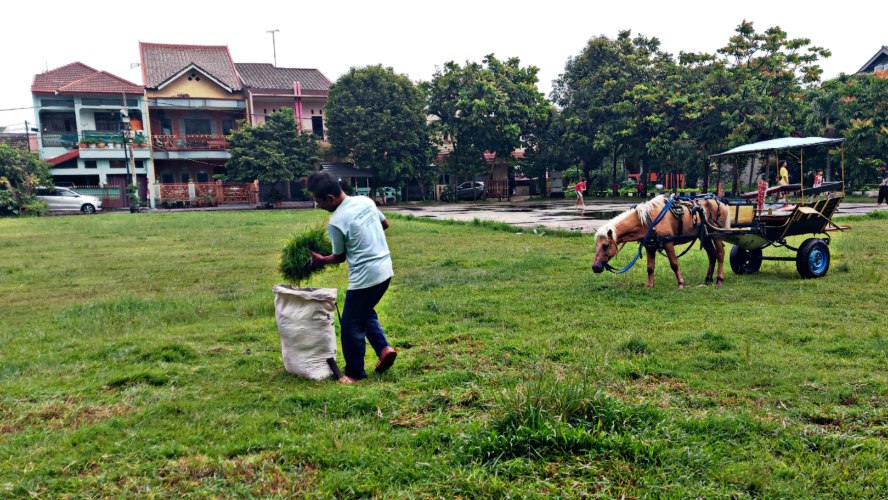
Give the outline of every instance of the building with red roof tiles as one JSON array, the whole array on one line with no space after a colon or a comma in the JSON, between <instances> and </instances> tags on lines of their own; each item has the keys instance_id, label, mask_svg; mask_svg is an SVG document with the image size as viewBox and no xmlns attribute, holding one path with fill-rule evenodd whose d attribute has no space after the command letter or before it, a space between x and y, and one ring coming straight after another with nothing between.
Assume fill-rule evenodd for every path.
<instances>
[{"instance_id":1,"label":"building with red roof tiles","mask_svg":"<svg viewBox=\"0 0 888 500\"><path fill-rule=\"evenodd\" d=\"M236 63L236 68L242 81L251 123L255 125L265 122L267 115L283 107L292 108L298 125L302 130L311 131L323 141L325 137L324 116L331 81L317 69L297 68L282 68L266 63Z\"/></svg>"},{"instance_id":2,"label":"building with red roof tiles","mask_svg":"<svg viewBox=\"0 0 888 500\"><path fill-rule=\"evenodd\" d=\"M54 180L70 182L78 186L115 186L124 188L133 182L133 173L141 188L139 192L145 198L148 184L154 182L150 151L138 145L148 141L143 127L147 113L144 96L144 87L107 72L98 70L79 61L35 75L31 86L41 156L55 166L51 170ZM118 202L123 206L126 202L124 197ZM116 199L107 206L115 206ZM132 147L124 148L128 141Z\"/></svg>"},{"instance_id":3,"label":"building with red roof tiles","mask_svg":"<svg viewBox=\"0 0 888 500\"><path fill-rule=\"evenodd\" d=\"M156 193L160 193L164 184L211 183L214 175L224 173L224 165L230 157L226 136L235 128L238 121L247 118L246 104L242 90L242 83L227 46L170 44L140 42L139 46L142 70L148 108L154 164L159 184Z\"/></svg>"}]
</instances>

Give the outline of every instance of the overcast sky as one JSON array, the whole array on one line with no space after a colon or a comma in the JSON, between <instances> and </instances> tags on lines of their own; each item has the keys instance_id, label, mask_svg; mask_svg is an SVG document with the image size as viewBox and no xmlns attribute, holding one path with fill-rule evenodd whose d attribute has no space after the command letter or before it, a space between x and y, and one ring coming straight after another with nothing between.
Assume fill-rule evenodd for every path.
<instances>
[{"instance_id":1,"label":"overcast sky","mask_svg":"<svg viewBox=\"0 0 888 500\"><path fill-rule=\"evenodd\" d=\"M540 88L548 97L553 80L563 71L565 61L581 51L590 37L604 35L613 38L621 28L659 38L666 52L714 52L725 44L743 19L753 21L758 32L779 24L792 38L803 37L832 51L832 57L821 62L825 78L855 72L884 45L888 45L888 4L876 2L851 2L747 0L733 2L640 0L598 2L578 0L509 1L459 0L436 1L352 0L277 1L251 0L114 2L86 0L74 2L53 0L6 3L0 30L2 73L0 92L0 127L34 120L34 109L4 111L9 108L32 106L30 87L34 74L77 61L142 84L141 69L129 67L139 61L138 42L227 45L236 62L273 62L272 36L265 31L275 28L278 66L316 68L333 81L350 68L382 63L416 81L430 79L436 68L448 61L479 61L490 52L502 59L518 56L523 64L539 67Z\"/></svg>"}]
</instances>

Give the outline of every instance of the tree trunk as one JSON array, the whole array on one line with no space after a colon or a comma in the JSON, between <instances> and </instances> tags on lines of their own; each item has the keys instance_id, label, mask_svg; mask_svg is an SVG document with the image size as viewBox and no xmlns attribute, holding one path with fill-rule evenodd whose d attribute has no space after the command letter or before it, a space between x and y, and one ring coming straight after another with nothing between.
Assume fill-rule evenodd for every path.
<instances>
[{"instance_id":1,"label":"tree trunk","mask_svg":"<svg viewBox=\"0 0 888 500\"><path fill-rule=\"evenodd\" d=\"M703 181L703 186L702 190L703 194L708 193L710 176L710 161L708 157L704 158Z\"/></svg>"},{"instance_id":2,"label":"tree trunk","mask_svg":"<svg viewBox=\"0 0 888 500\"><path fill-rule=\"evenodd\" d=\"M618 186L616 176L617 178L617 154L618 152L616 146L613 149L613 159L612 182L612 194L614 197L618 196Z\"/></svg>"}]
</instances>

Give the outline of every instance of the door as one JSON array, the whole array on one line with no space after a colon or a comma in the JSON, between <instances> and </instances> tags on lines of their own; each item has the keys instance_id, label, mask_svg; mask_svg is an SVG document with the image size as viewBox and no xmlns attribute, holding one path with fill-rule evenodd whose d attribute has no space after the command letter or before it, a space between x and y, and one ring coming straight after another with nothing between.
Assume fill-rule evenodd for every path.
<instances>
[{"instance_id":1,"label":"door","mask_svg":"<svg viewBox=\"0 0 888 500\"><path fill-rule=\"evenodd\" d=\"M56 198L55 202L59 210L80 210L80 196L77 194L67 189L61 188L57 188L55 192L56 196L52 196L49 198Z\"/></svg>"}]
</instances>

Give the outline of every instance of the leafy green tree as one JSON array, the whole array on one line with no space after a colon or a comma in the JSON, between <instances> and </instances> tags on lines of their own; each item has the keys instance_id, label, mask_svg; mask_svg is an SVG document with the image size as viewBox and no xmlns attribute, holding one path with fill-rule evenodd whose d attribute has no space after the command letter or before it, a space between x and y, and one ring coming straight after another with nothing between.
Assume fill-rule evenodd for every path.
<instances>
[{"instance_id":1,"label":"leafy green tree","mask_svg":"<svg viewBox=\"0 0 888 500\"><path fill-rule=\"evenodd\" d=\"M866 75L841 76L835 84L839 96L838 125L838 133L847 140L844 145L844 155L846 171L846 181L857 187L875 180L878 166L881 162L888 160L888 78L870 74Z\"/></svg>"},{"instance_id":2,"label":"leafy green tree","mask_svg":"<svg viewBox=\"0 0 888 500\"><path fill-rule=\"evenodd\" d=\"M592 169L599 167L607 157L613 160L612 179L616 184L617 158L629 154L644 154L646 140L632 135L636 125L630 122L634 108L630 93L637 85L653 82L654 59L665 57L659 51L659 40L639 35L633 38L630 30L619 31L616 40L601 36L590 39L580 54L569 59L562 74L554 81L552 99L562 110L565 127L563 140L575 161L582 164L585 176L589 177Z\"/></svg>"},{"instance_id":3,"label":"leafy green tree","mask_svg":"<svg viewBox=\"0 0 888 500\"><path fill-rule=\"evenodd\" d=\"M37 154L23 151L0 143L0 215L18 215L24 213L40 213L45 209L45 205L34 196L34 188L41 185L52 186L50 171L51 166L48 162L41 160Z\"/></svg>"},{"instance_id":4,"label":"leafy green tree","mask_svg":"<svg viewBox=\"0 0 888 500\"><path fill-rule=\"evenodd\" d=\"M329 140L335 153L349 157L357 168L367 168L375 174L377 182L401 184L408 178L423 177L428 169L431 157L426 120L424 93L405 76L395 73L393 69L376 65L362 68L353 68L331 85L326 109Z\"/></svg>"},{"instance_id":5,"label":"leafy green tree","mask_svg":"<svg viewBox=\"0 0 888 500\"><path fill-rule=\"evenodd\" d=\"M314 135L309 132L299 132L296 123L292 108L285 107L269 115L264 123L254 126L244 124L228 136L229 148L231 159L227 162L225 178L230 181L249 182L256 180L264 184L275 185L281 182L292 181L309 174L318 160L318 146Z\"/></svg>"},{"instance_id":6,"label":"leafy green tree","mask_svg":"<svg viewBox=\"0 0 888 500\"><path fill-rule=\"evenodd\" d=\"M453 148L447 159L451 171L459 175L474 175L484 170L483 152L495 152L500 159L507 159L514 150L532 145L534 134L547 119L551 108L543 95L537 90L538 68L532 66L522 67L519 59L515 57L502 61L490 53L480 63L467 62L463 67L452 61L445 64L443 69L436 72L431 82L424 85L428 94L428 113L435 118L432 123L435 138L442 144L449 144Z\"/></svg>"}]
</instances>

